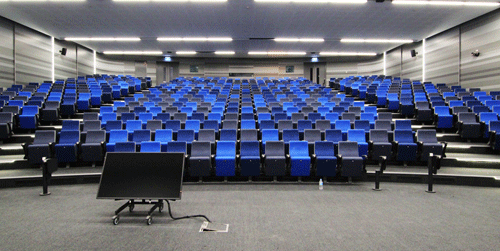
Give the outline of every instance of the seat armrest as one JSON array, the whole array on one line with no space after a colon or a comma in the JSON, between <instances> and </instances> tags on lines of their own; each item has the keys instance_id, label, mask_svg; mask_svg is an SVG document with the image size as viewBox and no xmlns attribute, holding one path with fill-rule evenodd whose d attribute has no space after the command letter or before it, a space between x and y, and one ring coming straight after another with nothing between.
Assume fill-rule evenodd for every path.
<instances>
[{"instance_id":1,"label":"seat armrest","mask_svg":"<svg viewBox=\"0 0 500 251\"><path fill-rule=\"evenodd\" d=\"M442 157L446 157L446 153L445 153L448 143L446 142L440 142L443 146L442 153Z\"/></svg>"}]
</instances>

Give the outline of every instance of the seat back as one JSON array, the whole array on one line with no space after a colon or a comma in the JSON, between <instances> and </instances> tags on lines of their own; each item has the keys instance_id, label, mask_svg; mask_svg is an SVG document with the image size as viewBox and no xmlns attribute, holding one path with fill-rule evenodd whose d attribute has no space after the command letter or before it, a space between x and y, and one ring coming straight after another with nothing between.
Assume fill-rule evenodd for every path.
<instances>
[{"instance_id":1,"label":"seat back","mask_svg":"<svg viewBox=\"0 0 500 251\"><path fill-rule=\"evenodd\" d=\"M430 129L419 129L416 134L418 143L419 142L428 143L437 143L438 141L437 142L436 130Z\"/></svg>"},{"instance_id":2,"label":"seat back","mask_svg":"<svg viewBox=\"0 0 500 251\"><path fill-rule=\"evenodd\" d=\"M256 141L258 140L258 136L257 131L256 129L242 129L240 133L240 140L241 142L246 141Z\"/></svg>"},{"instance_id":3,"label":"seat back","mask_svg":"<svg viewBox=\"0 0 500 251\"><path fill-rule=\"evenodd\" d=\"M231 157L236 157L236 142L234 141L218 141L217 144L216 156Z\"/></svg>"},{"instance_id":4,"label":"seat back","mask_svg":"<svg viewBox=\"0 0 500 251\"><path fill-rule=\"evenodd\" d=\"M176 133L181 127L181 121L177 120L168 120L170 121L165 121L165 129L170 129L174 132Z\"/></svg>"},{"instance_id":5,"label":"seat back","mask_svg":"<svg viewBox=\"0 0 500 251\"><path fill-rule=\"evenodd\" d=\"M354 128L357 129L361 129L365 131L366 132L368 132L370 129L370 122L367 120L356 120L354 124Z\"/></svg>"},{"instance_id":6,"label":"seat back","mask_svg":"<svg viewBox=\"0 0 500 251\"><path fill-rule=\"evenodd\" d=\"M287 130L283 130L282 137L283 142L287 143L291 141L298 141L299 139L299 131L296 129L285 129Z\"/></svg>"},{"instance_id":7,"label":"seat back","mask_svg":"<svg viewBox=\"0 0 500 251\"><path fill-rule=\"evenodd\" d=\"M63 120L62 124L62 128L61 131L65 131L69 130L71 131L80 130L80 121L78 120Z\"/></svg>"},{"instance_id":8,"label":"seat back","mask_svg":"<svg viewBox=\"0 0 500 251\"><path fill-rule=\"evenodd\" d=\"M209 142L215 142L215 130L213 129L201 129L199 130L198 141Z\"/></svg>"},{"instance_id":9,"label":"seat back","mask_svg":"<svg viewBox=\"0 0 500 251\"><path fill-rule=\"evenodd\" d=\"M168 142L167 147L167 152L180 152L186 154L187 152L187 144L186 142L170 141L172 142Z\"/></svg>"},{"instance_id":10,"label":"seat back","mask_svg":"<svg viewBox=\"0 0 500 251\"><path fill-rule=\"evenodd\" d=\"M279 131L276 129L266 129L262 130L262 142L273 141L278 141L279 139Z\"/></svg>"},{"instance_id":11,"label":"seat back","mask_svg":"<svg viewBox=\"0 0 500 251\"><path fill-rule=\"evenodd\" d=\"M298 128L299 132L303 132L306 129L312 129L312 121L310 120L299 120L297 124L297 130ZM283 129L293 129L293 125L292 127L286 128ZM291 126L291 123L290 124ZM279 125L278 126L279 128Z\"/></svg>"},{"instance_id":12,"label":"seat back","mask_svg":"<svg viewBox=\"0 0 500 251\"><path fill-rule=\"evenodd\" d=\"M321 131L317 129L308 129L304 130L304 141L308 142L312 142L321 141Z\"/></svg>"},{"instance_id":13,"label":"seat back","mask_svg":"<svg viewBox=\"0 0 500 251\"><path fill-rule=\"evenodd\" d=\"M349 129L347 135L348 133L348 140L351 141L362 142L366 142L365 131L366 130L358 129Z\"/></svg>"},{"instance_id":14,"label":"seat back","mask_svg":"<svg viewBox=\"0 0 500 251\"><path fill-rule=\"evenodd\" d=\"M398 129L394 130L394 141L401 143L414 143L413 132L409 130L405 130Z\"/></svg>"},{"instance_id":15,"label":"seat back","mask_svg":"<svg viewBox=\"0 0 500 251\"><path fill-rule=\"evenodd\" d=\"M290 144L289 153L291 157L309 157L308 143L304 141L290 141Z\"/></svg>"},{"instance_id":16,"label":"seat back","mask_svg":"<svg viewBox=\"0 0 500 251\"><path fill-rule=\"evenodd\" d=\"M108 141L109 143L124 142L128 141L128 134L126 130L111 130L110 132L109 141Z\"/></svg>"},{"instance_id":17,"label":"seat back","mask_svg":"<svg viewBox=\"0 0 500 251\"><path fill-rule=\"evenodd\" d=\"M336 142L342 141L342 131L339 129L330 129L325 131L325 137L326 141L333 142L338 143Z\"/></svg>"},{"instance_id":18,"label":"seat back","mask_svg":"<svg viewBox=\"0 0 500 251\"><path fill-rule=\"evenodd\" d=\"M265 151L266 157L284 157L285 153L285 147L283 142L281 141L270 141L266 143L266 147Z\"/></svg>"},{"instance_id":19,"label":"seat back","mask_svg":"<svg viewBox=\"0 0 500 251\"><path fill-rule=\"evenodd\" d=\"M317 157L334 157L335 153L334 146L333 142L325 141L316 141L315 144L314 150Z\"/></svg>"},{"instance_id":20,"label":"seat back","mask_svg":"<svg viewBox=\"0 0 500 251\"><path fill-rule=\"evenodd\" d=\"M116 142L114 150L116 152L135 152L136 148L136 146L135 142Z\"/></svg>"},{"instance_id":21,"label":"seat back","mask_svg":"<svg viewBox=\"0 0 500 251\"><path fill-rule=\"evenodd\" d=\"M255 120L241 120L241 129L256 129L255 124Z\"/></svg>"},{"instance_id":22,"label":"seat back","mask_svg":"<svg viewBox=\"0 0 500 251\"><path fill-rule=\"evenodd\" d=\"M243 157L249 156L253 156L260 157L259 141L241 141L240 150L240 155Z\"/></svg>"},{"instance_id":23,"label":"seat back","mask_svg":"<svg viewBox=\"0 0 500 251\"><path fill-rule=\"evenodd\" d=\"M331 124L330 120L317 120L315 125L315 129L317 129L321 131L321 132L325 132L326 130L331 129Z\"/></svg>"},{"instance_id":24,"label":"seat back","mask_svg":"<svg viewBox=\"0 0 500 251\"><path fill-rule=\"evenodd\" d=\"M172 135L173 133L171 129L163 129L159 130L156 130L155 137L155 141L160 142L168 142L172 141Z\"/></svg>"},{"instance_id":25,"label":"seat back","mask_svg":"<svg viewBox=\"0 0 500 251\"><path fill-rule=\"evenodd\" d=\"M465 113L458 113L458 121L461 121L465 123L477 123L476 117L475 113L467 112L463 112Z\"/></svg>"},{"instance_id":26,"label":"seat back","mask_svg":"<svg viewBox=\"0 0 500 251\"><path fill-rule=\"evenodd\" d=\"M65 130L67 131L62 131L60 132L59 143L62 144L74 144L80 141L80 132L76 130L71 131L69 130Z\"/></svg>"},{"instance_id":27,"label":"seat back","mask_svg":"<svg viewBox=\"0 0 500 251\"><path fill-rule=\"evenodd\" d=\"M238 121L236 120L224 120L222 123L222 129L236 129L234 130L238 129Z\"/></svg>"},{"instance_id":28,"label":"seat back","mask_svg":"<svg viewBox=\"0 0 500 251\"><path fill-rule=\"evenodd\" d=\"M396 120L395 123L395 129L401 129L408 130L412 130L411 125L411 121L409 120Z\"/></svg>"},{"instance_id":29,"label":"seat back","mask_svg":"<svg viewBox=\"0 0 500 251\"><path fill-rule=\"evenodd\" d=\"M101 122L98 120L88 120L83 122L83 132L87 132L93 130L100 130L101 128Z\"/></svg>"},{"instance_id":30,"label":"seat back","mask_svg":"<svg viewBox=\"0 0 500 251\"><path fill-rule=\"evenodd\" d=\"M106 140L106 132L102 130L89 130L91 131L87 131L87 134L85 139L86 141L86 143L98 143L105 142Z\"/></svg>"},{"instance_id":31,"label":"seat back","mask_svg":"<svg viewBox=\"0 0 500 251\"><path fill-rule=\"evenodd\" d=\"M377 142L388 142L388 131L383 129L371 129L369 133L369 137L370 141Z\"/></svg>"},{"instance_id":32,"label":"seat back","mask_svg":"<svg viewBox=\"0 0 500 251\"><path fill-rule=\"evenodd\" d=\"M131 133L135 130L139 130L142 129L142 122L138 120L128 120L126 126L126 130L130 133Z\"/></svg>"},{"instance_id":33,"label":"seat back","mask_svg":"<svg viewBox=\"0 0 500 251\"><path fill-rule=\"evenodd\" d=\"M347 132L350 128L351 130L351 124L349 120L337 120L335 123L335 129L338 129L342 131L343 132Z\"/></svg>"},{"instance_id":34,"label":"seat back","mask_svg":"<svg viewBox=\"0 0 500 251\"><path fill-rule=\"evenodd\" d=\"M195 137L195 132L194 130L186 129L179 129L177 133L177 141L186 142L188 142L189 143L194 141Z\"/></svg>"},{"instance_id":35,"label":"seat back","mask_svg":"<svg viewBox=\"0 0 500 251\"><path fill-rule=\"evenodd\" d=\"M221 141L236 141L237 139L237 130L235 129L222 129L220 132L220 137L219 137Z\"/></svg>"},{"instance_id":36,"label":"seat back","mask_svg":"<svg viewBox=\"0 0 500 251\"><path fill-rule=\"evenodd\" d=\"M134 130L133 133L133 142L140 143L144 141L150 141L151 139L151 131L147 129L146 130L142 130L143 129L139 130Z\"/></svg>"},{"instance_id":37,"label":"seat back","mask_svg":"<svg viewBox=\"0 0 500 251\"><path fill-rule=\"evenodd\" d=\"M34 145L39 144L47 144L51 143L56 142L56 131L50 130L37 130L35 133L35 138L33 141L33 143Z\"/></svg>"},{"instance_id":38,"label":"seat back","mask_svg":"<svg viewBox=\"0 0 500 251\"><path fill-rule=\"evenodd\" d=\"M388 120L392 121L392 113L390 112L379 112L377 116L379 118L376 120Z\"/></svg>"},{"instance_id":39,"label":"seat back","mask_svg":"<svg viewBox=\"0 0 500 251\"><path fill-rule=\"evenodd\" d=\"M13 114L11 113L5 112L1 112L0 115L0 123L4 124L9 123L13 123Z\"/></svg>"},{"instance_id":40,"label":"seat back","mask_svg":"<svg viewBox=\"0 0 500 251\"><path fill-rule=\"evenodd\" d=\"M191 150L191 157L210 157L211 155L211 146L210 142L204 142L196 141L192 143Z\"/></svg>"},{"instance_id":41,"label":"seat back","mask_svg":"<svg viewBox=\"0 0 500 251\"><path fill-rule=\"evenodd\" d=\"M498 120L498 117L496 113L492 112L483 112L479 114L479 120L483 122L488 123L490 121L494 121Z\"/></svg>"},{"instance_id":42,"label":"seat back","mask_svg":"<svg viewBox=\"0 0 500 251\"><path fill-rule=\"evenodd\" d=\"M447 106L435 106L434 109L435 113L439 116L440 115L450 115L449 107Z\"/></svg>"},{"instance_id":43,"label":"seat back","mask_svg":"<svg viewBox=\"0 0 500 251\"><path fill-rule=\"evenodd\" d=\"M338 147L339 156L340 155L342 155L342 157L359 157L358 143L354 141L340 141Z\"/></svg>"}]
</instances>

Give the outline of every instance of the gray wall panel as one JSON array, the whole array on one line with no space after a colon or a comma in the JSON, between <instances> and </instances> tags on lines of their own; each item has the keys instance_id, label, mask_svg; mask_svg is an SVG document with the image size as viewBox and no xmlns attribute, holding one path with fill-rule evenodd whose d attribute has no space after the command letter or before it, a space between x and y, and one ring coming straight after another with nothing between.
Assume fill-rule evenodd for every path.
<instances>
[{"instance_id":1,"label":"gray wall panel","mask_svg":"<svg viewBox=\"0 0 500 251\"><path fill-rule=\"evenodd\" d=\"M467 88L474 87L479 87L484 90L500 90L500 11L494 14L466 24L461 27L461 74L460 78L462 86ZM477 49L482 54L478 57L471 56L471 52Z\"/></svg>"},{"instance_id":2,"label":"gray wall panel","mask_svg":"<svg viewBox=\"0 0 500 251\"><path fill-rule=\"evenodd\" d=\"M402 78L406 79L415 80L422 80L422 53L422 42L417 43L402 45ZM418 54L414 57L411 56L411 50L415 50Z\"/></svg>"},{"instance_id":3,"label":"gray wall panel","mask_svg":"<svg viewBox=\"0 0 500 251\"><path fill-rule=\"evenodd\" d=\"M357 67L358 75L382 75L383 73L383 57L381 57L377 59L370 62L357 63Z\"/></svg>"},{"instance_id":4,"label":"gray wall panel","mask_svg":"<svg viewBox=\"0 0 500 251\"><path fill-rule=\"evenodd\" d=\"M15 24L15 64L16 84L22 84L26 85L30 82L41 82L52 79L52 49L50 37L20 25Z\"/></svg>"},{"instance_id":5,"label":"gray wall panel","mask_svg":"<svg viewBox=\"0 0 500 251\"><path fill-rule=\"evenodd\" d=\"M14 44L13 39L14 39L13 35L14 24L5 20L0 19L0 41L2 41L0 44L0 87L10 87L14 82Z\"/></svg>"},{"instance_id":6,"label":"gray wall panel","mask_svg":"<svg viewBox=\"0 0 500 251\"><path fill-rule=\"evenodd\" d=\"M79 76L92 75L94 72L94 60L93 51L83 47L79 46L77 46L77 75Z\"/></svg>"},{"instance_id":7,"label":"gray wall panel","mask_svg":"<svg viewBox=\"0 0 500 251\"><path fill-rule=\"evenodd\" d=\"M386 53L386 75L396 77L401 77L401 48L398 48L393 50Z\"/></svg>"},{"instance_id":8,"label":"gray wall panel","mask_svg":"<svg viewBox=\"0 0 500 251\"><path fill-rule=\"evenodd\" d=\"M454 28L439 35L426 40L426 63L425 70L426 68L425 77L426 81L430 81L434 83L445 83L449 85L457 85L459 80L459 28Z\"/></svg>"},{"instance_id":9,"label":"gray wall panel","mask_svg":"<svg viewBox=\"0 0 500 251\"><path fill-rule=\"evenodd\" d=\"M55 74L55 79L59 79L76 78L77 74L77 66L76 62L77 58L77 54L76 45L73 43L68 42L59 40L55 40L54 54ZM62 55L59 51L63 48L67 49L66 55Z\"/></svg>"},{"instance_id":10,"label":"gray wall panel","mask_svg":"<svg viewBox=\"0 0 500 251\"><path fill-rule=\"evenodd\" d=\"M124 62L116 60L107 59L102 56L103 55L97 55L96 63L97 63L96 69L97 73L98 74L119 75L123 75L124 73Z\"/></svg>"}]
</instances>

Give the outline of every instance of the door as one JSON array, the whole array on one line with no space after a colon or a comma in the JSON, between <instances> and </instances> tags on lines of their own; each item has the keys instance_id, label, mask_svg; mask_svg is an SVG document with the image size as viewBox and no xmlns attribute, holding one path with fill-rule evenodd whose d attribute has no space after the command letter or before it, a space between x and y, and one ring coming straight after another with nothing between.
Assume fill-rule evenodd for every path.
<instances>
[{"instance_id":1,"label":"door","mask_svg":"<svg viewBox=\"0 0 500 251\"><path fill-rule=\"evenodd\" d=\"M306 73L304 77L308 78L310 80L315 83L317 83L323 86L325 86L326 82L326 63L305 63L304 66L305 71L304 72Z\"/></svg>"}]
</instances>

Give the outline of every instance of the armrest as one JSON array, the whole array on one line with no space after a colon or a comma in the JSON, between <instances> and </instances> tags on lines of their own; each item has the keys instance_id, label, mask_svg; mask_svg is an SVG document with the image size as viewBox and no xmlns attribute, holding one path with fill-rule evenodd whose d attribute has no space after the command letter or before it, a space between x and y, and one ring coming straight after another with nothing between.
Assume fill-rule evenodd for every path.
<instances>
[{"instance_id":1,"label":"armrest","mask_svg":"<svg viewBox=\"0 0 500 251\"><path fill-rule=\"evenodd\" d=\"M28 146L32 144L30 143L22 143L22 145L21 145L23 149L25 156L24 158L27 158L28 154Z\"/></svg>"}]
</instances>

